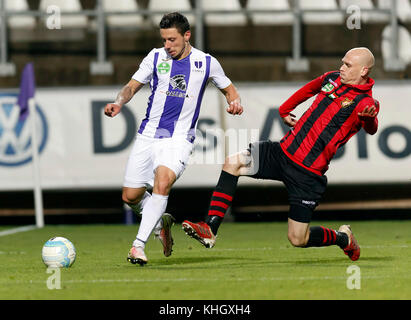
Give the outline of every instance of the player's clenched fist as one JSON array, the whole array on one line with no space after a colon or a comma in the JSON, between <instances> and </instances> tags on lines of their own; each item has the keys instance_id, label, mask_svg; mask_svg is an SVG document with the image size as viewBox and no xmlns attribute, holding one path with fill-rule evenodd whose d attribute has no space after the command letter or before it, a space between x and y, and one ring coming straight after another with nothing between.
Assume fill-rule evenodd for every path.
<instances>
[{"instance_id":1,"label":"player's clenched fist","mask_svg":"<svg viewBox=\"0 0 411 320\"><path fill-rule=\"evenodd\" d=\"M238 98L232 101L231 101L227 109L227 112L234 115L241 115L243 112L243 108L241 104L241 100Z\"/></svg>"},{"instance_id":2,"label":"player's clenched fist","mask_svg":"<svg viewBox=\"0 0 411 320\"><path fill-rule=\"evenodd\" d=\"M291 113L288 114L288 115L282 118L284 123L288 126L293 128L296 125L297 121L295 119L295 115Z\"/></svg>"},{"instance_id":3,"label":"player's clenched fist","mask_svg":"<svg viewBox=\"0 0 411 320\"><path fill-rule=\"evenodd\" d=\"M109 117L115 117L121 110L121 106L117 105L119 104L112 103L110 103L105 106L104 111L105 115Z\"/></svg>"}]
</instances>

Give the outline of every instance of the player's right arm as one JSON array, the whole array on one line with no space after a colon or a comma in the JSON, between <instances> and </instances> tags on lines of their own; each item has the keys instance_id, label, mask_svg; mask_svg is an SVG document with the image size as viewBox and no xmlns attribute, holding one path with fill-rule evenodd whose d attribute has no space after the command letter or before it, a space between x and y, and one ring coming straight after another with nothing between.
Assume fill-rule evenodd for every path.
<instances>
[{"instance_id":1,"label":"player's right arm","mask_svg":"<svg viewBox=\"0 0 411 320\"><path fill-rule=\"evenodd\" d=\"M118 114L119 114L123 105L130 101L135 94L145 85L133 79L131 79L121 90L117 96L117 97L114 103L110 103L105 106L104 112L106 116L110 117L114 117Z\"/></svg>"},{"instance_id":2,"label":"player's right arm","mask_svg":"<svg viewBox=\"0 0 411 320\"><path fill-rule=\"evenodd\" d=\"M139 68L132 77L130 81L124 86L118 95L115 102L106 105L105 110L105 114L109 117L113 117L120 113L122 106L131 100L134 95L147 83L149 83L153 76L154 67L154 63L155 49L153 49L143 60L140 64Z\"/></svg>"},{"instance_id":3,"label":"player's right arm","mask_svg":"<svg viewBox=\"0 0 411 320\"><path fill-rule=\"evenodd\" d=\"M280 106L279 111L282 118L288 116L291 111L295 109L298 105L320 92L323 79L322 75L321 77L315 79L305 85L297 91L288 99Z\"/></svg>"},{"instance_id":4,"label":"player's right arm","mask_svg":"<svg viewBox=\"0 0 411 320\"><path fill-rule=\"evenodd\" d=\"M280 106L279 111L280 115L282 118L285 124L293 128L297 122L294 115L291 112L300 104L313 96L317 94L321 91L322 84L326 76L333 72L328 72L313 80L305 85L297 91L287 100Z\"/></svg>"}]
</instances>

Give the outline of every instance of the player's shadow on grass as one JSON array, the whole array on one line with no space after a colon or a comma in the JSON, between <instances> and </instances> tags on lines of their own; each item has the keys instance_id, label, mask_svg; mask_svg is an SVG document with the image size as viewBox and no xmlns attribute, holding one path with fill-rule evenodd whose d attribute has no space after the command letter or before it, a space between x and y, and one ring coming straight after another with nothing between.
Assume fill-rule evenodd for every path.
<instances>
[{"instance_id":1,"label":"player's shadow on grass","mask_svg":"<svg viewBox=\"0 0 411 320\"><path fill-rule=\"evenodd\" d=\"M352 263L347 257L329 258L316 258L300 260L296 259L292 260L274 260L256 259L255 257L252 259L240 257L234 257L210 256L206 257L202 256L192 256L190 257L173 257L165 259L153 259L144 267L152 269L165 269L170 267L181 270L187 269L191 270L196 269L202 269L209 270L210 266L210 263L213 264L213 268L218 268L219 262L222 262L221 267L227 268L225 261L230 261L231 259L230 267L235 268L238 266L244 266L245 263L249 266L253 265L254 267L272 265L299 265L314 266L319 265L323 266L330 265L328 266L345 265L348 263ZM363 257L358 260L371 262L386 261L392 261L395 257L384 256L386 257Z\"/></svg>"},{"instance_id":2,"label":"player's shadow on grass","mask_svg":"<svg viewBox=\"0 0 411 320\"><path fill-rule=\"evenodd\" d=\"M358 261L391 261L395 260L396 257L392 256L381 256L383 257L375 256L363 256L365 257L360 257L360 259Z\"/></svg>"},{"instance_id":3,"label":"player's shadow on grass","mask_svg":"<svg viewBox=\"0 0 411 320\"><path fill-rule=\"evenodd\" d=\"M345 263L350 261L345 257L340 257L338 258L317 258L301 260L287 261L281 261L284 263L299 264L303 265L318 264L326 264Z\"/></svg>"},{"instance_id":4,"label":"player's shadow on grass","mask_svg":"<svg viewBox=\"0 0 411 320\"><path fill-rule=\"evenodd\" d=\"M300 260L296 260L292 261L292 260L285 261L281 260L277 262L279 262L283 263L300 264L304 265L317 264L325 264L346 263L351 263L353 262L346 257L339 257L337 258L317 258ZM367 261L373 262L384 261L391 261L395 258L391 256L378 257L376 256L367 256L359 258L358 262Z\"/></svg>"},{"instance_id":5,"label":"player's shadow on grass","mask_svg":"<svg viewBox=\"0 0 411 320\"><path fill-rule=\"evenodd\" d=\"M150 267L157 268L162 268L170 266L176 267L179 269L209 269L210 267L209 263L217 264L218 262L222 262L226 260L233 260L233 257L211 256L207 257L201 256L196 257L195 255L190 257L183 257L164 259L159 259L150 261ZM250 259L244 258L235 258L235 260L248 260Z\"/></svg>"}]
</instances>

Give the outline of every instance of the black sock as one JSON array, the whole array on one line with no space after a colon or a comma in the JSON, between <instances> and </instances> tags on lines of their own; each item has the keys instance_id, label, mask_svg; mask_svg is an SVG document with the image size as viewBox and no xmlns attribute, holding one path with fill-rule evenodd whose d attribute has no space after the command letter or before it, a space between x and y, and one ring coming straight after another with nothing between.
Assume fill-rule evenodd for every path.
<instances>
[{"instance_id":1,"label":"black sock","mask_svg":"<svg viewBox=\"0 0 411 320\"><path fill-rule=\"evenodd\" d=\"M310 234L309 239L305 247L320 247L333 245L337 245L343 249L348 246L348 238L347 234L333 230L333 229L326 228L319 226L310 227Z\"/></svg>"},{"instance_id":2,"label":"black sock","mask_svg":"<svg viewBox=\"0 0 411 320\"><path fill-rule=\"evenodd\" d=\"M208 215L205 221L210 227L214 235L217 235L217 232L219 227L223 220L223 218L219 216L215 215Z\"/></svg>"},{"instance_id":3,"label":"black sock","mask_svg":"<svg viewBox=\"0 0 411 320\"><path fill-rule=\"evenodd\" d=\"M240 177L232 175L226 171L222 171L218 182L212 195L209 208L208 215L205 222L209 225L215 236L216 235L219 227L229 207L231 206L234 194L237 187L238 179Z\"/></svg>"}]
</instances>

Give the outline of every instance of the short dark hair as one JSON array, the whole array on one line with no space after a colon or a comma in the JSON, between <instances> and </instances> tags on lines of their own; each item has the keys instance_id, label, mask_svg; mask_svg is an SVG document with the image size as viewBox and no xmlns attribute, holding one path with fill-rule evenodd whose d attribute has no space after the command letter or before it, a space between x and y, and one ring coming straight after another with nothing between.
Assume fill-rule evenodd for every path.
<instances>
[{"instance_id":1,"label":"short dark hair","mask_svg":"<svg viewBox=\"0 0 411 320\"><path fill-rule=\"evenodd\" d=\"M187 18L183 15L178 12L173 12L171 13L165 14L162 18L159 25L161 30L162 29L176 28L181 35L183 35L188 31L190 30L190 25Z\"/></svg>"}]
</instances>

